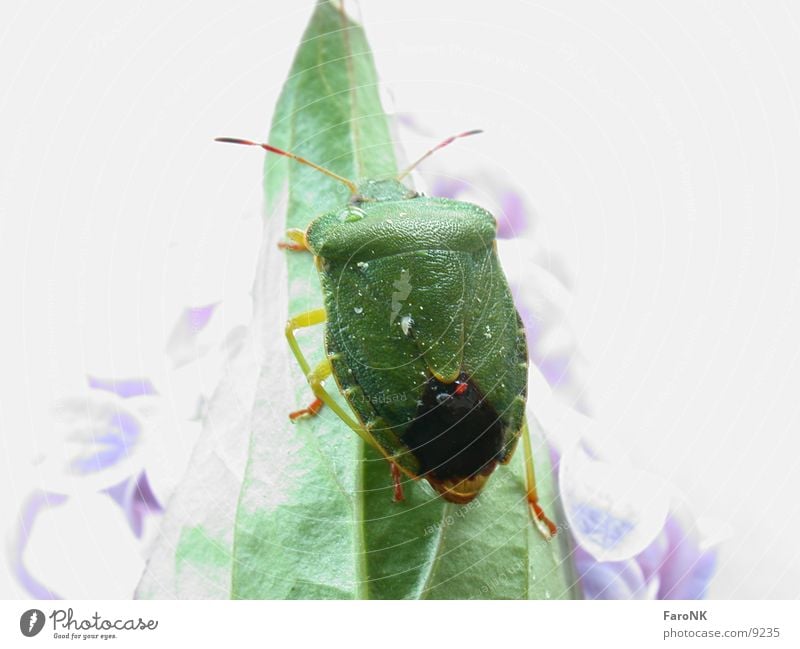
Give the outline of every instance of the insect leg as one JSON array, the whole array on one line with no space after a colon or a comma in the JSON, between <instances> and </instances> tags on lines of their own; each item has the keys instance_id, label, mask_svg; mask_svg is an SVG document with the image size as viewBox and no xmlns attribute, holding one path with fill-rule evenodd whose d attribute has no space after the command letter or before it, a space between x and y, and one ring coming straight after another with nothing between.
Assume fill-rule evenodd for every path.
<instances>
[{"instance_id":1,"label":"insect leg","mask_svg":"<svg viewBox=\"0 0 800 649\"><path fill-rule=\"evenodd\" d=\"M289 413L289 419L294 421L304 416L314 416L318 414L324 404L321 400L317 398L307 407Z\"/></svg>"},{"instance_id":2,"label":"insect leg","mask_svg":"<svg viewBox=\"0 0 800 649\"><path fill-rule=\"evenodd\" d=\"M324 323L326 319L326 313L324 308L318 308L297 315L290 318L286 325L285 332L289 345L305 375L309 376L311 369L295 337L294 332L297 329L318 325Z\"/></svg>"},{"instance_id":3,"label":"insect leg","mask_svg":"<svg viewBox=\"0 0 800 649\"><path fill-rule=\"evenodd\" d=\"M384 457L392 463L392 459L373 437L369 430L348 414L331 396L321 383L332 373L330 360L326 358L317 365L312 371L294 335L296 329L322 324L326 319L325 308L319 308L302 313L289 319L286 326L285 331L289 345L306 377L317 400L308 409L314 408L318 411L323 405L315 406L316 402L319 401L326 405L366 443L373 447Z\"/></svg>"},{"instance_id":4,"label":"insect leg","mask_svg":"<svg viewBox=\"0 0 800 649\"><path fill-rule=\"evenodd\" d=\"M549 539L555 536L557 531L557 527L545 514L538 501L538 496L536 486L534 467L532 449L527 422L523 421L522 431L526 477L527 495L528 502L535 517L539 528L543 533L548 532L544 535Z\"/></svg>"},{"instance_id":5,"label":"insect leg","mask_svg":"<svg viewBox=\"0 0 800 649\"><path fill-rule=\"evenodd\" d=\"M391 476L392 476L394 490L393 495L394 502L401 502L405 499L401 481L402 473L400 469L396 463L390 461Z\"/></svg>"},{"instance_id":6,"label":"insect leg","mask_svg":"<svg viewBox=\"0 0 800 649\"><path fill-rule=\"evenodd\" d=\"M325 359L319 363L315 369L306 376L315 396L331 409L339 418L361 437L364 442L370 445L378 451L388 460L392 460L377 442L367 428L348 414L330 394L321 383L331 374L332 370L329 359Z\"/></svg>"},{"instance_id":7,"label":"insect leg","mask_svg":"<svg viewBox=\"0 0 800 649\"><path fill-rule=\"evenodd\" d=\"M286 235L290 241L286 242L278 242L278 248L287 250L298 251L308 251L305 241L305 235L304 230L293 228L287 230Z\"/></svg>"},{"instance_id":8,"label":"insect leg","mask_svg":"<svg viewBox=\"0 0 800 649\"><path fill-rule=\"evenodd\" d=\"M321 308L302 313L290 319L287 323L285 332L290 346L298 362L306 375L309 374L310 368L298 344L294 335L295 329L317 325L323 323L326 318L325 310ZM294 421L303 416L314 416L319 412L323 405L322 399L316 398L308 407L289 413L290 420Z\"/></svg>"}]
</instances>

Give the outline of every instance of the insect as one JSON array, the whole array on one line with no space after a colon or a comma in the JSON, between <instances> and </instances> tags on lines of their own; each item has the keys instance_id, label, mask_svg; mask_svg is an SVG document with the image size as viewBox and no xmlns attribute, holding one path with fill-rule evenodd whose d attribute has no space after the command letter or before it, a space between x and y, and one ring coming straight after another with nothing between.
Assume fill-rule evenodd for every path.
<instances>
[{"instance_id":1,"label":"insect","mask_svg":"<svg viewBox=\"0 0 800 649\"><path fill-rule=\"evenodd\" d=\"M557 530L538 503L529 433L525 418L528 360L525 332L497 256L495 218L478 205L442 198L423 196L401 182L420 162L455 139L481 132L471 130L445 139L394 178L374 178L352 181L299 156L269 145L233 138L216 138L222 142L258 146L313 168L345 185L352 192L348 204L313 219L305 230L290 229L282 249L312 253L320 277L325 306L292 316L286 326L287 340L316 398L310 405L289 415L292 420L316 415L325 405L390 462L396 500L402 500L401 477L424 478L447 501L466 504L478 495L497 466L509 463L521 436L526 470L527 499L538 528L550 539ZM325 325L325 359L312 368L295 338L296 329ZM332 376L351 413L326 390L323 382Z\"/></svg>"}]
</instances>

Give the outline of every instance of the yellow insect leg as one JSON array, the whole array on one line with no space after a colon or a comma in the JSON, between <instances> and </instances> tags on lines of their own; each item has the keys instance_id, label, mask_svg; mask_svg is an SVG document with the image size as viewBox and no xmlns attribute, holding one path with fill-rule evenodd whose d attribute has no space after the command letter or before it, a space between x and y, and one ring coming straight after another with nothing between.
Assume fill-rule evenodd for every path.
<instances>
[{"instance_id":1,"label":"yellow insect leg","mask_svg":"<svg viewBox=\"0 0 800 649\"><path fill-rule=\"evenodd\" d=\"M532 448L528 426L526 421L523 421L522 431L526 478L527 498L529 504L537 522L537 525L544 535L549 539L555 536L557 531L557 527L545 514L538 501L538 496L536 484Z\"/></svg>"},{"instance_id":2,"label":"yellow insect leg","mask_svg":"<svg viewBox=\"0 0 800 649\"><path fill-rule=\"evenodd\" d=\"M294 332L298 329L319 325L326 321L326 313L324 308L318 308L297 315L290 318L286 324L285 333L290 347L298 363L306 376L310 375L311 369L295 337Z\"/></svg>"},{"instance_id":3,"label":"yellow insect leg","mask_svg":"<svg viewBox=\"0 0 800 649\"><path fill-rule=\"evenodd\" d=\"M394 461L377 442L368 429L349 415L327 391L323 385L323 381L331 375L332 369L329 358L324 359L312 371L295 337L294 330L321 324L326 320L325 310L321 308L299 314L288 321L286 327L286 335L289 345L305 375L317 400L305 410L315 409L316 411L308 414L316 414L321 406L314 406L318 401L327 406L366 443L374 448L389 461Z\"/></svg>"},{"instance_id":4,"label":"yellow insect leg","mask_svg":"<svg viewBox=\"0 0 800 649\"><path fill-rule=\"evenodd\" d=\"M317 325L325 322L326 318L325 310L321 308L302 313L290 319L287 323L285 331L289 345L302 369L306 376L310 373L310 368L294 335L296 329ZM316 398L308 407L289 413L289 418L294 421L303 416L312 416L317 415L323 404L322 399Z\"/></svg>"},{"instance_id":5,"label":"yellow insect leg","mask_svg":"<svg viewBox=\"0 0 800 649\"><path fill-rule=\"evenodd\" d=\"M287 250L298 251L308 251L305 240L305 232L300 229L292 228L287 230L286 235L290 241L286 242L278 242L278 248Z\"/></svg>"}]
</instances>

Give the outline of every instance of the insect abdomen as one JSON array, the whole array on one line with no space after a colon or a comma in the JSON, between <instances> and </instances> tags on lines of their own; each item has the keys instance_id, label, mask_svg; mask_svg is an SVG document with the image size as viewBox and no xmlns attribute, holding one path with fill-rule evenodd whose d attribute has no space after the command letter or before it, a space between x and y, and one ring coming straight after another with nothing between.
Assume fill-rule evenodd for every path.
<instances>
[{"instance_id":1,"label":"insect abdomen","mask_svg":"<svg viewBox=\"0 0 800 649\"><path fill-rule=\"evenodd\" d=\"M445 384L432 377L427 381L415 419L401 438L419 461L421 474L430 476L439 481L460 480L491 472L504 455L504 435L503 424L494 408L463 372L454 384Z\"/></svg>"}]
</instances>

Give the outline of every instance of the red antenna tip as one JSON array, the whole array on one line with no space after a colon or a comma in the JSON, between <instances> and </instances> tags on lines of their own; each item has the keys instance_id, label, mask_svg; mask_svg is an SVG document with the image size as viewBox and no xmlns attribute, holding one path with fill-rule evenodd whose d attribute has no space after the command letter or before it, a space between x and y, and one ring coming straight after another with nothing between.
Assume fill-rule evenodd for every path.
<instances>
[{"instance_id":1,"label":"red antenna tip","mask_svg":"<svg viewBox=\"0 0 800 649\"><path fill-rule=\"evenodd\" d=\"M341 183L348 187L353 194L357 193L356 185L351 181L294 153L288 152L266 143L259 143L248 140L238 138L222 137L216 137L215 142L228 143L260 147L270 152L291 158L300 163L315 169Z\"/></svg>"},{"instance_id":2,"label":"red antenna tip","mask_svg":"<svg viewBox=\"0 0 800 649\"><path fill-rule=\"evenodd\" d=\"M457 139L478 134L483 133L483 129L473 129L449 137L444 140L428 151L421 157L403 171L397 176L397 180L401 180L422 162L434 153L450 144Z\"/></svg>"},{"instance_id":3,"label":"red antenna tip","mask_svg":"<svg viewBox=\"0 0 800 649\"><path fill-rule=\"evenodd\" d=\"M266 143L260 143L238 138L224 137L219 137L215 138L216 142L228 143L260 147L270 152L296 159L301 159L294 154L290 153Z\"/></svg>"},{"instance_id":4,"label":"red antenna tip","mask_svg":"<svg viewBox=\"0 0 800 649\"><path fill-rule=\"evenodd\" d=\"M218 137L213 140L217 142L228 143L246 145L255 146L259 146L259 144L251 141L237 138L223 137Z\"/></svg>"}]
</instances>

